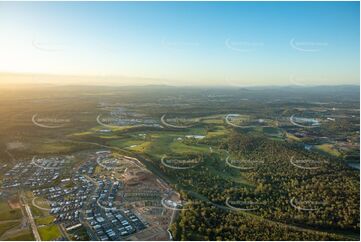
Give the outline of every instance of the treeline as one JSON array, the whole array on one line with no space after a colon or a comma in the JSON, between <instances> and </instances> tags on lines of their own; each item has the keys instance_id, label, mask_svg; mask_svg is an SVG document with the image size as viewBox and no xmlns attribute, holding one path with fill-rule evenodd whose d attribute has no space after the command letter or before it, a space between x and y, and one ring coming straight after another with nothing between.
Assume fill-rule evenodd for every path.
<instances>
[{"instance_id":1,"label":"treeline","mask_svg":"<svg viewBox=\"0 0 361 242\"><path fill-rule=\"evenodd\" d=\"M332 234L299 229L293 227L255 218L245 214L234 212L228 212L205 203L195 203L187 207L188 209L181 212L180 217L176 223L172 224L170 229L175 240L220 240L229 241L242 240L246 241L289 240L343 240L343 237Z\"/></svg>"},{"instance_id":2,"label":"treeline","mask_svg":"<svg viewBox=\"0 0 361 242\"><path fill-rule=\"evenodd\" d=\"M318 233L307 231L302 232L283 227L275 226L276 222L307 228L312 228L318 230L334 230L349 232L356 234L359 230L359 174L336 160L331 160L316 153L310 152L299 147L282 142L273 141L261 136L255 136L234 131L227 141L218 146L225 149L235 158L260 161L251 170L239 170L225 165L225 155L213 154L204 156L204 163L198 167L180 172L160 166L161 171L177 181L177 189L186 191L195 191L200 196L192 196L193 201L204 201L205 205L191 205L190 209L182 212L178 222L172 229L177 239L248 240L328 240L341 239L330 234ZM235 208L254 208L254 210L238 213L225 207L227 199L236 203ZM245 177L252 185L236 183L233 179L235 173L239 176ZM243 213L252 215L251 219ZM270 224L265 222L270 220L274 222ZM305 163L294 163L301 160ZM211 204L219 205L218 209Z\"/></svg>"},{"instance_id":3,"label":"treeline","mask_svg":"<svg viewBox=\"0 0 361 242\"><path fill-rule=\"evenodd\" d=\"M227 193L241 200L254 196L267 206L262 206L254 212L264 217L297 224L304 224L324 228L359 230L359 209L360 203L359 198L360 194L359 187L359 174L336 160L331 160L318 154L307 151L298 147L275 141L259 138L254 138L244 134L232 134L229 143L229 149L231 153L235 153L240 157L247 157L247 159L261 160L265 161L247 173L247 177L258 187L256 189L242 188L231 188ZM294 202L290 203L293 198Z\"/></svg>"}]
</instances>

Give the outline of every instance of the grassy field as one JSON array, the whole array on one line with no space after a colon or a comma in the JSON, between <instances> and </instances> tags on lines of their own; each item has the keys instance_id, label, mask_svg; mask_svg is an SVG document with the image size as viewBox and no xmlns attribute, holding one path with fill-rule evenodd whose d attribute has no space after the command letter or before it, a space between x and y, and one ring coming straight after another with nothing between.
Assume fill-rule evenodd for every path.
<instances>
[{"instance_id":1,"label":"grassy field","mask_svg":"<svg viewBox=\"0 0 361 242\"><path fill-rule=\"evenodd\" d=\"M32 213L34 217L35 222L39 228L39 229L44 227L42 226L51 226L53 221L54 221L54 216L50 215L49 212L50 211L40 209L32 205L32 203L29 203ZM51 208L50 207L48 200L45 199L40 197L36 197L34 201L35 204L41 207L47 208ZM33 198L31 194L31 197L28 198L29 201L32 201ZM56 230L56 228L51 228L54 230Z\"/></svg>"},{"instance_id":2,"label":"grassy field","mask_svg":"<svg viewBox=\"0 0 361 242\"><path fill-rule=\"evenodd\" d=\"M171 142L169 146L171 153L180 154L185 154L202 153L206 153L210 152L209 150L209 146L203 145L187 145L183 143L178 141Z\"/></svg>"},{"instance_id":3,"label":"grassy field","mask_svg":"<svg viewBox=\"0 0 361 242\"><path fill-rule=\"evenodd\" d=\"M36 207L31 204L29 204L29 205L31 209L31 211L34 217L36 217L47 216L48 214L48 212L44 210L42 210Z\"/></svg>"},{"instance_id":4,"label":"grassy field","mask_svg":"<svg viewBox=\"0 0 361 242\"><path fill-rule=\"evenodd\" d=\"M19 225L20 223L20 221L16 222L16 221L12 222L1 222L0 225L0 236L1 236L7 231Z\"/></svg>"},{"instance_id":5,"label":"grassy field","mask_svg":"<svg viewBox=\"0 0 361 242\"><path fill-rule=\"evenodd\" d=\"M130 146L136 145L140 145L145 142L144 139L134 138L125 138L127 139L123 139L111 141L108 143L109 145L118 147L119 148L133 148Z\"/></svg>"},{"instance_id":6,"label":"grassy field","mask_svg":"<svg viewBox=\"0 0 361 242\"><path fill-rule=\"evenodd\" d=\"M34 200L34 203L38 206L42 208L50 209L50 205L48 200L44 198L40 197L36 197Z\"/></svg>"},{"instance_id":7,"label":"grassy field","mask_svg":"<svg viewBox=\"0 0 361 242\"><path fill-rule=\"evenodd\" d=\"M36 218L35 221L37 225L47 225L51 224L54 220L54 217L50 215L45 217Z\"/></svg>"},{"instance_id":8,"label":"grassy field","mask_svg":"<svg viewBox=\"0 0 361 242\"><path fill-rule=\"evenodd\" d=\"M235 169L227 169L225 164L220 167L211 166L207 166L209 171L213 173L215 176L219 176L226 180L229 180L237 183L241 186L247 186L254 187L254 185L248 181L247 180L242 174L242 173Z\"/></svg>"},{"instance_id":9,"label":"grassy field","mask_svg":"<svg viewBox=\"0 0 361 242\"><path fill-rule=\"evenodd\" d=\"M278 136L282 135L282 133L280 129L272 127L264 127L262 130L263 133L270 135Z\"/></svg>"},{"instance_id":10,"label":"grassy field","mask_svg":"<svg viewBox=\"0 0 361 242\"><path fill-rule=\"evenodd\" d=\"M179 138L183 138L183 134L178 134L173 133L169 134L162 133L157 135L144 149L144 153L152 157L159 159L165 154L182 154L199 152L200 153L209 152L209 147L204 145L188 145L181 142L176 139ZM198 134L194 132L190 134Z\"/></svg>"},{"instance_id":11,"label":"grassy field","mask_svg":"<svg viewBox=\"0 0 361 242\"><path fill-rule=\"evenodd\" d=\"M65 152L70 152L71 148L71 145L67 144L51 143L47 143L49 144L43 144L38 147L35 149L36 153L51 154L55 154Z\"/></svg>"},{"instance_id":12,"label":"grassy field","mask_svg":"<svg viewBox=\"0 0 361 242\"><path fill-rule=\"evenodd\" d=\"M55 240L60 237L61 237L61 233L57 225L53 224L51 225L50 225L38 227L38 229L41 239L47 241Z\"/></svg>"},{"instance_id":13,"label":"grassy field","mask_svg":"<svg viewBox=\"0 0 361 242\"><path fill-rule=\"evenodd\" d=\"M238 115L240 116L236 116L229 118L230 122L237 125L242 125L242 123L250 120L251 118L251 116L249 115Z\"/></svg>"},{"instance_id":14,"label":"grassy field","mask_svg":"<svg viewBox=\"0 0 361 242\"><path fill-rule=\"evenodd\" d=\"M26 229L25 231L24 229L24 232L17 233L17 234L11 237L9 237L5 240L12 241L34 241L34 238L32 233L30 229Z\"/></svg>"},{"instance_id":15,"label":"grassy field","mask_svg":"<svg viewBox=\"0 0 361 242\"><path fill-rule=\"evenodd\" d=\"M82 144L71 142L66 141L66 137L64 137L64 140L60 139L61 140L55 139L41 139L38 141L31 144L29 152L31 152L31 154L44 155L49 155L53 154L57 155L62 154L70 154L76 151L82 150L91 148L91 146L87 144Z\"/></svg>"},{"instance_id":16,"label":"grassy field","mask_svg":"<svg viewBox=\"0 0 361 242\"><path fill-rule=\"evenodd\" d=\"M218 124L222 124L224 123L223 119L205 119L207 120L202 120L202 123L207 124L213 124L217 125Z\"/></svg>"},{"instance_id":17,"label":"grassy field","mask_svg":"<svg viewBox=\"0 0 361 242\"><path fill-rule=\"evenodd\" d=\"M218 138L223 136L227 136L229 134L229 130L227 130L224 126L218 125L216 126L214 126L212 130L207 132L207 133L206 137L209 138Z\"/></svg>"},{"instance_id":18,"label":"grassy field","mask_svg":"<svg viewBox=\"0 0 361 242\"><path fill-rule=\"evenodd\" d=\"M140 153L144 153L148 148L151 144L151 142L147 141L149 142L144 142L140 144L133 147L127 147L127 149L128 149L135 152Z\"/></svg>"},{"instance_id":19,"label":"grassy field","mask_svg":"<svg viewBox=\"0 0 361 242\"><path fill-rule=\"evenodd\" d=\"M18 219L22 217L21 209L11 209L6 201L1 201L0 204L0 221L9 220Z\"/></svg>"},{"instance_id":20,"label":"grassy field","mask_svg":"<svg viewBox=\"0 0 361 242\"><path fill-rule=\"evenodd\" d=\"M324 144L320 145L316 145L315 148L321 151L336 157L340 156L342 154L331 144Z\"/></svg>"},{"instance_id":21,"label":"grassy field","mask_svg":"<svg viewBox=\"0 0 361 242\"><path fill-rule=\"evenodd\" d=\"M301 139L297 137L292 134L288 133L286 133L286 137L291 140L298 141L302 140Z\"/></svg>"}]
</instances>

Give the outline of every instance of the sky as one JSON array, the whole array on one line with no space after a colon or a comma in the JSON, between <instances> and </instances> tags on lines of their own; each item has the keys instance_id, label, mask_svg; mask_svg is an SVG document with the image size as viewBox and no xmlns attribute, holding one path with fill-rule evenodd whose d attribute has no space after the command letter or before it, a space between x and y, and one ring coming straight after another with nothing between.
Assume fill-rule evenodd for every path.
<instances>
[{"instance_id":1,"label":"sky","mask_svg":"<svg viewBox=\"0 0 361 242\"><path fill-rule=\"evenodd\" d=\"M323 85L360 84L360 16L358 2L131 2L0 2L0 73L48 74L52 75L101 77L89 79L89 84L103 81L119 84L218 85L243 86L282 85Z\"/></svg>"}]
</instances>

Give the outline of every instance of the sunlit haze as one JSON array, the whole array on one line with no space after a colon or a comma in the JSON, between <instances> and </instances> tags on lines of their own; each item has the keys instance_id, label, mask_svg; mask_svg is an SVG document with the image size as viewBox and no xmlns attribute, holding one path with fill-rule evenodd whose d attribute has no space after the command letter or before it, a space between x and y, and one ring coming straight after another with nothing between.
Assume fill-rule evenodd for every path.
<instances>
[{"instance_id":1,"label":"sunlit haze","mask_svg":"<svg viewBox=\"0 0 361 242\"><path fill-rule=\"evenodd\" d=\"M46 2L0 2L0 241L306 241L360 241L360 2L279 2L275 1L239 2L192 1L186 2L74 2L68 1Z\"/></svg>"},{"instance_id":2,"label":"sunlit haze","mask_svg":"<svg viewBox=\"0 0 361 242\"><path fill-rule=\"evenodd\" d=\"M167 85L216 85L235 86L290 85L338 85L359 83L359 34L359 2L271 2L267 3L251 2L216 3L174 2L143 2L129 3L125 2L81 3L45 3L19 3L0 2L0 73L0 81L7 83L18 81L29 83L105 84L128 85L158 84Z\"/></svg>"}]
</instances>

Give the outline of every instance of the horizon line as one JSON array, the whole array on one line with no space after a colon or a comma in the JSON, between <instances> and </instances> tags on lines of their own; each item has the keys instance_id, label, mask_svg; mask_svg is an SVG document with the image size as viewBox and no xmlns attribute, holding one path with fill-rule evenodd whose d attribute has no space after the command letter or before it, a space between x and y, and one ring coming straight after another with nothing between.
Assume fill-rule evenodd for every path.
<instances>
[{"instance_id":1,"label":"horizon line","mask_svg":"<svg viewBox=\"0 0 361 242\"><path fill-rule=\"evenodd\" d=\"M216 83L212 84L187 84L181 83L186 81L188 82L193 80L180 80L160 78L152 77L130 76L118 74L116 75L107 75L85 74L64 74L66 73L58 74L29 72L16 72L0 71L0 76L24 76L28 77L35 76L51 76L61 78L61 77L68 78L100 78L99 82L89 83L82 83L86 80L80 81L68 82L71 80L66 80L64 84L59 81L40 81L30 80L14 81L14 84L33 85L41 85L64 86L92 86L115 87L136 87L153 86L176 87L197 87L230 88L257 88L286 87L296 87L300 88L319 87L324 87L328 86L332 87L343 86L356 86L360 87L360 82L340 84L300 84L296 83L282 84L256 84L254 85L237 83L231 84L220 84ZM119 81L117 84L116 78L128 78L131 80L145 80L158 82L160 83L147 83L129 84ZM0 86L7 85L11 85L13 81L0 81ZM180 84L170 84L170 82L180 82ZM109 82L110 79L114 79L110 83ZM101 80L106 81L102 84Z\"/></svg>"}]
</instances>

